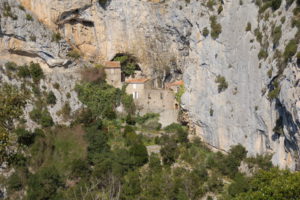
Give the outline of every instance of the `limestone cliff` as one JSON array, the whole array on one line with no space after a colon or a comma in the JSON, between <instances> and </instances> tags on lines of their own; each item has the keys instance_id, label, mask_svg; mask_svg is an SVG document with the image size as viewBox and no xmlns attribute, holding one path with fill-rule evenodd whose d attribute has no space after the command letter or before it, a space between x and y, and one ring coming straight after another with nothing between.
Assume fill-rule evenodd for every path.
<instances>
[{"instance_id":1,"label":"limestone cliff","mask_svg":"<svg viewBox=\"0 0 300 200\"><path fill-rule=\"evenodd\" d=\"M161 87L163 83L183 77L185 83L186 91L182 98L182 107L189 116L190 126L194 128L196 135L201 137L206 143L219 150L228 150L231 145L240 143L246 147L250 155L266 153L273 153L273 162L283 168L288 167L296 170L299 158L300 94L299 80L300 74L295 56L286 63L283 71L277 68L279 60L275 58L279 51L283 52L288 42L295 37L297 31L296 27L291 27L294 4L287 6L285 0L277 11L267 10L269 14L262 17L257 6L252 0L224 0L210 6L207 2L195 0L109 0L105 5L101 5L95 0L86 1L48 0L9 0L13 13L19 18L1 16L0 37L1 51L26 56L40 58L50 66L67 65L71 63L66 56L68 51L72 48L76 48L80 50L86 60L99 62L110 60L118 53L130 53L136 56L144 73L157 80L157 86ZM222 31L215 39L209 35L205 36L205 26L212 33L212 16L216 16L215 23L220 24ZM282 35L275 46L272 37L274 27L281 25ZM267 94L273 90L275 80L281 87L279 95L272 99ZM18 8L19 2L29 12L33 15L34 24L26 19L24 11ZM217 76L224 77L227 87L218 90ZM52 34L58 32L65 38L57 42L51 42ZM36 35L36 41L29 41L32 34Z\"/></svg>"}]
</instances>

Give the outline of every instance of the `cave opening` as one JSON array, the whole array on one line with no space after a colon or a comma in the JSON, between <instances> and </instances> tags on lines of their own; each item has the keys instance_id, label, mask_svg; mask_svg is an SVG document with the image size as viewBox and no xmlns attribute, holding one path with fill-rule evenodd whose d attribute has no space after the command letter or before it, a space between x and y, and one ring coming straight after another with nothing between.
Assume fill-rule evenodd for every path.
<instances>
[{"instance_id":1,"label":"cave opening","mask_svg":"<svg viewBox=\"0 0 300 200\"><path fill-rule=\"evenodd\" d=\"M130 76L134 78L139 72L139 75L142 71L141 68L138 63L138 59L133 55L129 53L117 53L112 60L113 61L119 61L121 65L121 76L122 82L125 81L125 78Z\"/></svg>"}]
</instances>

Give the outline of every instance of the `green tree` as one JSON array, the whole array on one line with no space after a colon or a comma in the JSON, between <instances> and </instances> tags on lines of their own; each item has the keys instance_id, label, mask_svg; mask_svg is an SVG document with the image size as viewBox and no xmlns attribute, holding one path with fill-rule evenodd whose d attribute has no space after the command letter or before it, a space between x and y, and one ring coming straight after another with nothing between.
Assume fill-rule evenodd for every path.
<instances>
[{"instance_id":1,"label":"green tree","mask_svg":"<svg viewBox=\"0 0 300 200\"><path fill-rule=\"evenodd\" d=\"M35 63L31 62L29 66L29 68L30 74L32 78L35 83L39 82L40 80L44 78L44 74L43 71L38 63Z\"/></svg>"},{"instance_id":2,"label":"green tree","mask_svg":"<svg viewBox=\"0 0 300 200\"><path fill-rule=\"evenodd\" d=\"M161 148L160 152L162 157L163 163L167 165L170 165L174 163L178 157L178 152L177 145L175 141L171 139L167 139L167 140L163 145Z\"/></svg>"},{"instance_id":3,"label":"green tree","mask_svg":"<svg viewBox=\"0 0 300 200\"><path fill-rule=\"evenodd\" d=\"M123 199L127 200L138 199L139 195L141 192L142 191L141 186L139 175L138 171L131 171L133 172L129 172L125 177L125 182L123 186L121 197Z\"/></svg>"},{"instance_id":4,"label":"green tree","mask_svg":"<svg viewBox=\"0 0 300 200\"><path fill-rule=\"evenodd\" d=\"M56 100L57 100L55 95L54 95L53 91L50 91L47 96L47 103L51 105L55 105L56 104Z\"/></svg>"},{"instance_id":5,"label":"green tree","mask_svg":"<svg viewBox=\"0 0 300 200\"><path fill-rule=\"evenodd\" d=\"M112 119L116 117L115 112L115 108L120 104L121 90L115 88L105 83L96 84L88 83L84 83L76 86L76 90L78 94L79 100L88 107L92 114L94 118L107 118Z\"/></svg>"},{"instance_id":6,"label":"green tree","mask_svg":"<svg viewBox=\"0 0 300 200\"><path fill-rule=\"evenodd\" d=\"M141 143L135 143L130 147L129 152L132 157L134 161L134 165L137 166L142 166L148 162L148 156L146 146Z\"/></svg>"},{"instance_id":7,"label":"green tree","mask_svg":"<svg viewBox=\"0 0 300 200\"><path fill-rule=\"evenodd\" d=\"M28 187L28 194L27 199L30 200L34 199L37 200L53 199L57 199L58 195L58 189L64 185L61 177L58 171L55 167L46 167L44 168L43 168L35 174L30 177Z\"/></svg>"},{"instance_id":8,"label":"green tree","mask_svg":"<svg viewBox=\"0 0 300 200\"><path fill-rule=\"evenodd\" d=\"M234 200L258 200L256 199L264 200L268 200L273 199L271 200L294 199L300 199L300 173L298 172L293 173L287 170L279 170L278 168L274 168L268 171L263 171L263 170L258 173L250 180L249 189L246 191L238 194Z\"/></svg>"}]
</instances>

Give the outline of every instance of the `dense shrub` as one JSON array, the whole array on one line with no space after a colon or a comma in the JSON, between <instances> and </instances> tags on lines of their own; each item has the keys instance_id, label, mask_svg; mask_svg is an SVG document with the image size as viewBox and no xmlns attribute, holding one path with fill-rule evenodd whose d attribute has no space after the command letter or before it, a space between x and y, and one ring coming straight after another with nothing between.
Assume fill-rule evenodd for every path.
<instances>
[{"instance_id":1,"label":"dense shrub","mask_svg":"<svg viewBox=\"0 0 300 200\"><path fill-rule=\"evenodd\" d=\"M219 74L216 78L215 82L218 84L218 91L219 93L226 90L228 88L228 84L225 78L226 77L224 77L220 75Z\"/></svg>"},{"instance_id":2,"label":"dense shrub","mask_svg":"<svg viewBox=\"0 0 300 200\"><path fill-rule=\"evenodd\" d=\"M169 165L173 164L176 160L178 158L179 154L177 147L177 145L175 141L169 138L166 141L161 148L160 152L162 157L162 160L165 165Z\"/></svg>"},{"instance_id":3,"label":"dense shrub","mask_svg":"<svg viewBox=\"0 0 300 200\"><path fill-rule=\"evenodd\" d=\"M90 172L90 169L87 161L80 158L79 158L72 161L71 166L71 176L72 178L87 177Z\"/></svg>"},{"instance_id":4,"label":"dense shrub","mask_svg":"<svg viewBox=\"0 0 300 200\"><path fill-rule=\"evenodd\" d=\"M56 97L52 91L50 91L47 96L47 104L54 105L56 104L56 99L57 101Z\"/></svg>"},{"instance_id":5,"label":"dense shrub","mask_svg":"<svg viewBox=\"0 0 300 200\"><path fill-rule=\"evenodd\" d=\"M269 91L268 96L269 99L272 100L278 97L279 93L280 93L280 89L281 89L278 82L276 81L274 81L272 85L272 89Z\"/></svg>"},{"instance_id":6,"label":"dense shrub","mask_svg":"<svg viewBox=\"0 0 300 200\"><path fill-rule=\"evenodd\" d=\"M17 68L18 67L16 63L14 62L8 62L5 64L5 68L10 71L15 71Z\"/></svg>"},{"instance_id":7,"label":"dense shrub","mask_svg":"<svg viewBox=\"0 0 300 200\"><path fill-rule=\"evenodd\" d=\"M96 117L107 118L112 119L116 117L115 113L115 109L120 103L119 101L122 94L121 90L115 88L105 83L96 84L88 83L84 83L76 86L76 90L78 94L79 100L89 108L95 118Z\"/></svg>"},{"instance_id":8,"label":"dense shrub","mask_svg":"<svg viewBox=\"0 0 300 200\"><path fill-rule=\"evenodd\" d=\"M67 53L67 56L76 60L80 58L81 56L79 51L74 49L70 51Z\"/></svg>"},{"instance_id":9,"label":"dense shrub","mask_svg":"<svg viewBox=\"0 0 300 200\"><path fill-rule=\"evenodd\" d=\"M289 61L296 53L297 49L297 44L296 40L290 40L285 49L284 53L283 53L285 60L285 61Z\"/></svg>"},{"instance_id":10,"label":"dense shrub","mask_svg":"<svg viewBox=\"0 0 300 200\"><path fill-rule=\"evenodd\" d=\"M260 43L262 43L262 40L263 36L259 29L257 27L254 31L255 37L256 35L256 40Z\"/></svg>"},{"instance_id":11,"label":"dense shrub","mask_svg":"<svg viewBox=\"0 0 300 200\"><path fill-rule=\"evenodd\" d=\"M21 177L18 175L19 174L15 172L14 174L9 177L8 182L8 187L9 191L17 191L22 189L23 185Z\"/></svg>"},{"instance_id":12,"label":"dense shrub","mask_svg":"<svg viewBox=\"0 0 300 200\"><path fill-rule=\"evenodd\" d=\"M21 78L27 78L31 76L30 73L29 67L26 65L22 65L24 66L20 66L18 69L18 74L17 75Z\"/></svg>"},{"instance_id":13,"label":"dense shrub","mask_svg":"<svg viewBox=\"0 0 300 200\"><path fill-rule=\"evenodd\" d=\"M137 166L142 166L148 162L148 156L146 147L141 143L135 143L130 147L129 151L130 155L133 159L134 161L134 165Z\"/></svg>"},{"instance_id":14,"label":"dense shrub","mask_svg":"<svg viewBox=\"0 0 300 200\"><path fill-rule=\"evenodd\" d=\"M217 39L218 38L220 33L222 32L222 28L221 24L217 23L217 19L216 16L212 16L210 17L211 29L211 36L213 39Z\"/></svg>"},{"instance_id":15,"label":"dense shrub","mask_svg":"<svg viewBox=\"0 0 300 200\"><path fill-rule=\"evenodd\" d=\"M33 17L29 14L26 14L26 20L31 21L33 21Z\"/></svg>"},{"instance_id":16,"label":"dense shrub","mask_svg":"<svg viewBox=\"0 0 300 200\"><path fill-rule=\"evenodd\" d=\"M202 32L203 36L206 37L209 35L209 31L207 27L205 27Z\"/></svg>"},{"instance_id":17,"label":"dense shrub","mask_svg":"<svg viewBox=\"0 0 300 200\"><path fill-rule=\"evenodd\" d=\"M247 33L249 31L251 31L251 24L252 23L248 22L246 28Z\"/></svg>"},{"instance_id":18,"label":"dense shrub","mask_svg":"<svg viewBox=\"0 0 300 200\"><path fill-rule=\"evenodd\" d=\"M52 36L52 42L59 42L62 38L63 37L59 34L61 33L53 33Z\"/></svg>"},{"instance_id":19,"label":"dense shrub","mask_svg":"<svg viewBox=\"0 0 300 200\"><path fill-rule=\"evenodd\" d=\"M35 134L23 128L19 128L15 131L18 137L17 141L18 141L19 144L27 145L28 146L34 143L35 135Z\"/></svg>"},{"instance_id":20,"label":"dense shrub","mask_svg":"<svg viewBox=\"0 0 300 200\"><path fill-rule=\"evenodd\" d=\"M63 182L61 177L58 171L55 167L45 167L47 168L43 168L35 174L30 177L28 187L28 195L27 199L62 199L58 197L58 189L63 186Z\"/></svg>"},{"instance_id":21,"label":"dense shrub","mask_svg":"<svg viewBox=\"0 0 300 200\"><path fill-rule=\"evenodd\" d=\"M282 35L281 26L277 26L277 28L276 26L272 32L273 42L274 47L278 46L279 42L280 39Z\"/></svg>"},{"instance_id":22,"label":"dense shrub","mask_svg":"<svg viewBox=\"0 0 300 200\"><path fill-rule=\"evenodd\" d=\"M139 69L139 66L137 64L137 59L133 56L129 54L125 54L123 55L119 55L114 58L114 61L120 61L121 65L122 74L123 72L125 75L126 76L130 76L134 74L135 70Z\"/></svg>"},{"instance_id":23,"label":"dense shrub","mask_svg":"<svg viewBox=\"0 0 300 200\"><path fill-rule=\"evenodd\" d=\"M43 127L50 127L54 125L54 123L50 114L47 109L36 108L32 110L29 114L31 119L42 126Z\"/></svg>"},{"instance_id":24,"label":"dense shrub","mask_svg":"<svg viewBox=\"0 0 300 200\"><path fill-rule=\"evenodd\" d=\"M268 56L268 54L266 50L262 48L259 52L258 54L258 58L261 59L266 59Z\"/></svg>"},{"instance_id":25,"label":"dense shrub","mask_svg":"<svg viewBox=\"0 0 300 200\"><path fill-rule=\"evenodd\" d=\"M249 186L246 191L239 193L234 200L255 199L265 200L276 199L300 199L300 173L293 173L289 171L285 170L279 170L278 168L274 168L267 171L261 171L256 175L249 181Z\"/></svg>"},{"instance_id":26,"label":"dense shrub","mask_svg":"<svg viewBox=\"0 0 300 200\"><path fill-rule=\"evenodd\" d=\"M35 63L31 62L29 66L29 68L30 74L32 78L35 83L40 81L40 80L44 78L44 74L43 71L38 63Z\"/></svg>"}]
</instances>

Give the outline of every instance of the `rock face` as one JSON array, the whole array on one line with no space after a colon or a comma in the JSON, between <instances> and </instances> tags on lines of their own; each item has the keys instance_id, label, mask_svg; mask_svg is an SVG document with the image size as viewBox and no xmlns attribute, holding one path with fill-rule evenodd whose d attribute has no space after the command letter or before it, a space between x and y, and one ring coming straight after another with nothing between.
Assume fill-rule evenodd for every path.
<instances>
[{"instance_id":1,"label":"rock face","mask_svg":"<svg viewBox=\"0 0 300 200\"><path fill-rule=\"evenodd\" d=\"M299 67L295 58L291 59L278 79L277 60L273 58L277 49L283 52L287 42L295 37L296 28L291 28L292 11L295 5L287 7L284 1L279 9L274 13L269 10L269 17L262 18L258 12L258 7L250 0L223 0L222 10L217 8L222 4L214 6L214 11L208 8L206 2L195 0L188 1L178 0L111 0L105 5L101 5L95 0L86 1L48 0L8 0L13 10L19 16L17 20L1 16L0 39L1 48L13 53L42 58L50 66L63 65L68 63L65 56L70 47L79 49L86 59L99 62L110 60L116 55L122 53L130 53L136 56L144 73L156 80L157 87L161 87L164 83L183 77L185 83L186 91L182 98L182 106L189 116L190 126L194 127L196 135L201 137L203 141L217 149L226 151L233 145L240 143L246 147L250 155L269 153L273 153L273 163L283 168L297 169L299 157L300 107ZM203 30L206 26L211 33L210 16L216 15L216 20L222 27L222 31L218 38L214 39L209 35L205 38ZM282 35L277 46L272 43L272 25L277 26L281 25ZM271 100L267 97L275 80L279 79L280 91L278 98ZM20 2L34 17L34 23L25 19L23 12L17 6ZM228 85L225 90L218 92L217 75L224 77ZM55 32L59 32L66 41L62 40L58 43L51 42L51 36ZM272 45L262 45L256 38L256 28L263 32L263 44L267 41ZM263 46L268 53L266 59L259 59L258 54ZM29 40L33 30L37 38L35 42ZM249 22L252 28L248 31L244 30ZM274 128L281 129L280 135ZM284 15L286 20L280 20Z\"/></svg>"}]
</instances>

